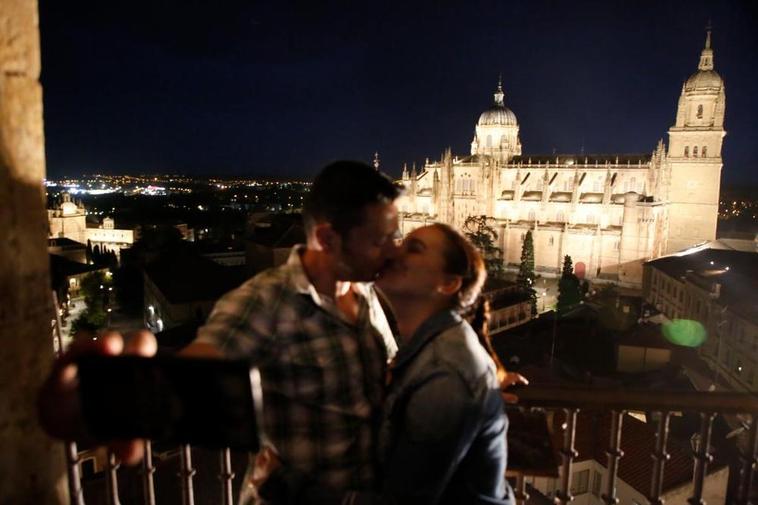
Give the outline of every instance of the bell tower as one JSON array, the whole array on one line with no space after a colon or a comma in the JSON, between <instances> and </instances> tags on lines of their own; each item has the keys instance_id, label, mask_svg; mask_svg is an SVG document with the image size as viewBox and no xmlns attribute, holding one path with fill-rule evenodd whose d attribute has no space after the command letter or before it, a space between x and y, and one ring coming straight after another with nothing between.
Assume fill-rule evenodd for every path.
<instances>
[{"instance_id":1,"label":"bell tower","mask_svg":"<svg viewBox=\"0 0 758 505\"><path fill-rule=\"evenodd\" d=\"M669 146L667 155L670 171L670 184L668 190L669 212L669 229L666 253L672 253L705 241L715 239L718 213L721 171L723 164L721 154L724 135L725 95L724 81L714 69L713 50L711 46L711 31L709 26L707 32L705 46L701 53L698 69L684 84L678 103L675 125L669 129Z\"/></svg>"}]
</instances>

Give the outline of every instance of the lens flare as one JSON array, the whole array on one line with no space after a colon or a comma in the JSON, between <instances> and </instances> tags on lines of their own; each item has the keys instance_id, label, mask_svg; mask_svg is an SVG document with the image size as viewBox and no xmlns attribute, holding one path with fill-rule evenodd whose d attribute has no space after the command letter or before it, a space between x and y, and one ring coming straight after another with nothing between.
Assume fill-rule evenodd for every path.
<instances>
[{"instance_id":1,"label":"lens flare","mask_svg":"<svg viewBox=\"0 0 758 505\"><path fill-rule=\"evenodd\" d=\"M687 347L698 347L707 339L707 332L703 325L698 321L683 319L676 319L668 323L665 323L662 327L662 331L665 338L671 343Z\"/></svg>"}]
</instances>

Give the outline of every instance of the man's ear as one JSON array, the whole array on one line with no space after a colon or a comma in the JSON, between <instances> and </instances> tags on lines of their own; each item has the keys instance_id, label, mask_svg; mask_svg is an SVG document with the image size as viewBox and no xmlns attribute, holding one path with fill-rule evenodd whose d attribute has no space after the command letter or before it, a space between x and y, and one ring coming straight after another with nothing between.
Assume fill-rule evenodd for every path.
<instances>
[{"instance_id":1,"label":"man's ear","mask_svg":"<svg viewBox=\"0 0 758 505\"><path fill-rule=\"evenodd\" d=\"M314 233L317 243L324 252L333 253L339 250L341 245L341 238L332 227L330 223L317 223L314 228Z\"/></svg>"},{"instance_id":2,"label":"man's ear","mask_svg":"<svg viewBox=\"0 0 758 505\"><path fill-rule=\"evenodd\" d=\"M459 275L449 275L444 282L437 287L437 291L441 294L447 296L452 296L461 288L462 284L462 277Z\"/></svg>"}]
</instances>

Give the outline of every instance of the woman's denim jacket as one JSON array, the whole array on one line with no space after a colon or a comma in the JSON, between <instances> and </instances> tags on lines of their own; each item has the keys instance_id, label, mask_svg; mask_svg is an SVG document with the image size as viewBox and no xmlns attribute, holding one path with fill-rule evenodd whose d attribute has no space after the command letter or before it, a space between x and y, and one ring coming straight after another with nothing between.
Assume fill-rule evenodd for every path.
<instances>
[{"instance_id":1,"label":"woman's denim jacket","mask_svg":"<svg viewBox=\"0 0 758 505\"><path fill-rule=\"evenodd\" d=\"M512 491L505 480L507 422L494 363L480 343L475 332L456 312L444 311L427 320L408 341L402 343L391 369L392 381L386 402L379 447L381 466L384 470L382 495L394 498L387 501L401 503L508 504L513 502Z\"/></svg>"}]
</instances>

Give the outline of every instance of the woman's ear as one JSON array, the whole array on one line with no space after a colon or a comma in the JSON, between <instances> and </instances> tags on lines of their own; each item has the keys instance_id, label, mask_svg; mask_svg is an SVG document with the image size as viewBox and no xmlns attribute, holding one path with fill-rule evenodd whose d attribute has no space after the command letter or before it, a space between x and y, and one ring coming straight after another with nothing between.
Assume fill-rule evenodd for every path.
<instances>
[{"instance_id":1,"label":"woman's ear","mask_svg":"<svg viewBox=\"0 0 758 505\"><path fill-rule=\"evenodd\" d=\"M341 245L340 241L340 237L332 227L330 223L317 223L314 228L314 233L318 246L325 252L332 253L339 250Z\"/></svg>"},{"instance_id":2,"label":"woman's ear","mask_svg":"<svg viewBox=\"0 0 758 505\"><path fill-rule=\"evenodd\" d=\"M458 292L462 285L462 277L459 275L448 275L443 283L440 284L437 288L437 292L443 295L447 296L451 296Z\"/></svg>"}]
</instances>

